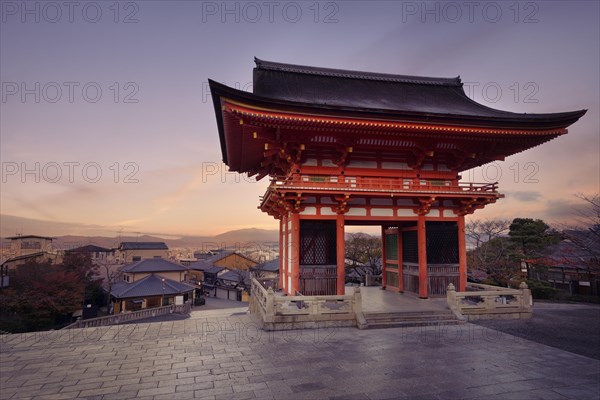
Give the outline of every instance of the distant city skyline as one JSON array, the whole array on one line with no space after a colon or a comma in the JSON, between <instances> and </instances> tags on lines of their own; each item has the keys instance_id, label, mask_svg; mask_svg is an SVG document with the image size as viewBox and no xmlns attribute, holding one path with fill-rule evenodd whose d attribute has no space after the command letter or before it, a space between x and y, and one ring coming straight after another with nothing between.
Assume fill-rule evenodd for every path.
<instances>
[{"instance_id":1,"label":"distant city skyline","mask_svg":"<svg viewBox=\"0 0 600 400\"><path fill-rule=\"evenodd\" d=\"M495 2L269 2L89 2L59 3L4 1L0 10L0 158L2 169L0 197L0 237L25 234L61 235L66 234L115 236L120 232L157 235L211 235L242 228L279 229L276 221L256 208L269 180L256 181L227 171L221 160L218 133L206 80L212 79L243 90L252 90L253 58L315 66L419 76L453 77L460 75L469 98L487 106L514 112L543 113L588 109L587 114L564 135L544 145L462 174L464 181L497 182L506 197L469 218L540 218L551 224L571 219L578 203L575 193L597 193L600 185L600 3L583 1ZM371 231L376 228L361 227L352 229Z\"/></svg>"}]
</instances>

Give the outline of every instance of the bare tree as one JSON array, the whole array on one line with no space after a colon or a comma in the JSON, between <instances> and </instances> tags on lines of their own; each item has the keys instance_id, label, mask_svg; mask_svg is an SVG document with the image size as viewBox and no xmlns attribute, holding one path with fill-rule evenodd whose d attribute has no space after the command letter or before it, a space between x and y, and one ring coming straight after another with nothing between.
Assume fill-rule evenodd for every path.
<instances>
[{"instance_id":1,"label":"bare tree","mask_svg":"<svg viewBox=\"0 0 600 400\"><path fill-rule=\"evenodd\" d=\"M479 269L491 261L498 261L506 256L509 249L508 243L498 243L495 245L485 245L486 243L503 236L503 233L507 232L512 222L507 219L486 219L484 220L472 220L467 223L465 227L465 234L475 242L476 250L472 254L474 265L470 265Z\"/></svg>"},{"instance_id":2,"label":"bare tree","mask_svg":"<svg viewBox=\"0 0 600 400\"><path fill-rule=\"evenodd\" d=\"M345 257L352 263L347 267L353 268L360 273L359 269L367 270L373 275L379 275L381 271L382 245L381 239L377 237L358 232L349 234L349 238L345 244Z\"/></svg>"},{"instance_id":3,"label":"bare tree","mask_svg":"<svg viewBox=\"0 0 600 400\"><path fill-rule=\"evenodd\" d=\"M124 267L121 265L111 264L108 259L104 259L99 265L102 277L104 278L104 280L108 294L107 299L107 306L110 305L110 294L115 283L121 280L121 269Z\"/></svg>"},{"instance_id":4,"label":"bare tree","mask_svg":"<svg viewBox=\"0 0 600 400\"><path fill-rule=\"evenodd\" d=\"M470 220L465 227L466 235L471 238L476 242L476 247L480 247L484 243L499 236L508 231L512 221L508 219L501 219Z\"/></svg>"},{"instance_id":5,"label":"bare tree","mask_svg":"<svg viewBox=\"0 0 600 400\"><path fill-rule=\"evenodd\" d=\"M575 257L573 261L596 272L600 272L600 194L596 193L591 195L581 194L574 195L584 202L584 206L576 209L574 213L574 223L569 225L562 225L562 235L566 239L576 248L583 257Z\"/></svg>"}]
</instances>

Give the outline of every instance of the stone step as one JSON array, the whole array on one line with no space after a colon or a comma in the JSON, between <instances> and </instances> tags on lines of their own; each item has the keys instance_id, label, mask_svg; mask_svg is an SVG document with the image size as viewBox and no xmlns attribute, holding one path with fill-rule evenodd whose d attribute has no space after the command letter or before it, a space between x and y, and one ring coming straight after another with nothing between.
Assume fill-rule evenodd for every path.
<instances>
[{"instance_id":1,"label":"stone step","mask_svg":"<svg viewBox=\"0 0 600 400\"><path fill-rule=\"evenodd\" d=\"M364 313L365 319L425 319L443 317L447 318L451 318L454 316L450 310L441 310L439 311L408 312L368 312Z\"/></svg>"},{"instance_id":2,"label":"stone step","mask_svg":"<svg viewBox=\"0 0 600 400\"><path fill-rule=\"evenodd\" d=\"M409 316L382 317L373 318L369 317L365 318L368 323L396 322L408 322L431 321L433 322L438 321L451 320L455 318L451 315L438 315L434 316L423 317Z\"/></svg>"},{"instance_id":3,"label":"stone step","mask_svg":"<svg viewBox=\"0 0 600 400\"><path fill-rule=\"evenodd\" d=\"M446 320L428 321L406 321L384 322L367 322L366 326L359 327L362 329L379 329L401 327L417 327L428 326L451 325L458 325L464 323L456 319L444 319Z\"/></svg>"},{"instance_id":4,"label":"stone step","mask_svg":"<svg viewBox=\"0 0 600 400\"><path fill-rule=\"evenodd\" d=\"M450 310L430 310L428 311L414 311L392 312L368 312L363 314L364 318L363 323L359 324L361 329L376 329L396 327L413 327L424 326L447 325L455 325L463 322L458 320Z\"/></svg>"}]
</instances>

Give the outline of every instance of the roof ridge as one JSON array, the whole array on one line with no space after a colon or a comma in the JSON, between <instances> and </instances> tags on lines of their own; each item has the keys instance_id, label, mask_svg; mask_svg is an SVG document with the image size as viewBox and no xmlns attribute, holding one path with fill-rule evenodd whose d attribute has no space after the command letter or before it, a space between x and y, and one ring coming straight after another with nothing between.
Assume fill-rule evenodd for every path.
<instances>
[{"instance_id":1,"label":"roof ridge","mask_svg":"<svg viewBox=\"0 0 600 400\"><path fill-rule=\"evenodd\" d=\"M428 77L369 72L363 71L328 68L289 64L262 60L255 57L254 60L258 69L288 72L297 73L344 78L369 80L416 84L422 84L438 86L446 86L463 87L462 82L459 76L452 78Z\"/></svg>"},{"instance_id":2,"label":"roof ridge","mask_svg":"<svg viewBox=\"0 0 600 400\"><path fill-rule=\"evenodd\" d=\"M143 282L147 280L155 274L151 274L149 275L131 283L124 286L124 290L122 291L121 296L122 296L128 293L135 288L136 288Z\"/></svg>"}]
</instances>

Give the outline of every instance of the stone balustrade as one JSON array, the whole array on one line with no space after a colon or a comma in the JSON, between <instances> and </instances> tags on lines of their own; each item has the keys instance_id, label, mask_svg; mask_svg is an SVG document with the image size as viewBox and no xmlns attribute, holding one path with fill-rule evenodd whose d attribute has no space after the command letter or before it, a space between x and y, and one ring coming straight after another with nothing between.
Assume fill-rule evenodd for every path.
<instances>
[{"instance_id":1,"label":"stone balustrade","mask_svg":"<svg viewBox=\"0 0 600 400\"><path fill-rule=\"evenodd\" d=\"M471 283L467 283L467 292L457 292L455 287L452 283L448 285L447 292L447 301L449 307L459 319L467 320L488 319L527 319L531 318L532 312L532 301L531 292L523 281L518 289L503 288L494 286Z\"/></svg>"},{"instance_id":2,"label":"stone balustrade","mask_svg":"<svg viewBox=\"0 0 600 400\"><path fill-rule=\"evenodd\" d=\"M102 317L83 320L79 320L72 324L62 329L86 328L91 327L97 327L121 324L127 322L148 318L151 318L172 313L189 314L191 310L191 305L188 303L181 305L172 305L154 308L150 308L141 310Z\"/></svg>"},{"instance_id":3,"label":"stone balustrade","mask_svg":"<svg viewBox=\"0 0 600 400\"><path fill-rule=\"evenodd\" d=\"M315 296L287 296L276 294L271 288L266 289L253 277L252 282L249 308L251 313L255 316L262 328L266 330L280 330L324 327L333 326L337 327L344 326L356 326L356 314L362 311L360 288L354 288L353 294L341 295Z\"/></svg>"}]
</instances>

